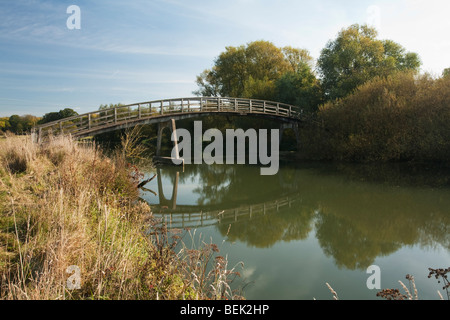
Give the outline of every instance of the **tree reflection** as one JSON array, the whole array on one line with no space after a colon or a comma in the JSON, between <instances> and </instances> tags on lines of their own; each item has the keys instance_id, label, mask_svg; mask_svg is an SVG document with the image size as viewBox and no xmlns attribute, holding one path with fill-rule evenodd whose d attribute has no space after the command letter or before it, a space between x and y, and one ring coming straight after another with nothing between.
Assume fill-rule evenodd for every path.
<instances>
[{"instance_id":1,"label":"tree reflection","mask_svg":"<svg viewBox=\"0 0 450 320\"><path fill-rule=\"evenodd\" d=\"M240 241L254 247L263 248L271 247L278 242L296 241L305 239L314 232L320 246L325 254L333 258L339 267L351 269L365 269L378 257L391 254L404 246L414 245L429 246L440 245L450 250L450 190L447 184L450 180L440 174L436 177L438 187L432 188L432 178L428 175L423 175L427 183L421 183L420 173L416 172L407 178L403 169L396 180L395 171L367 174L367 167L363 171L354 169L339 170L334 166L319 165L309 166L304 163L301 167L282 166L277 176L260 176L258 166L200 165L185 166L185 172L180 174L180 183L196 182L194 192L199 211L204 207L213 205L218 208L237 209L247 210L249 213L239 219L225 218L216 226L220 233L231 241ZM250 214L254 205L273 203L288 195L296 195L296 200L283 208L267 210L264 214ZM174 173L168 169L162 174L175 177ZM390 177L384 181L378 177Z\"/></svg>"}]
</instances>

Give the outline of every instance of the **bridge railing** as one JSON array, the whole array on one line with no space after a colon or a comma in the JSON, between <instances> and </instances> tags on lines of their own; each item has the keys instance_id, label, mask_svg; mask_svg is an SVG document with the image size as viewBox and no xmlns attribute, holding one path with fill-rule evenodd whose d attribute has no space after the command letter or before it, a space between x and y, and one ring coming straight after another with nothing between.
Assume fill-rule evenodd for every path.
<instances>
[{"instance_id":1,"label":"bridge railing","mask_svg":"<svg viewBox=\"0 0 450 320\"><path fill-rule=\"evenodd\" d=\"M298 199L299 195L286 197L273 201L252 205L222 210L204 211L199 209L198 212L182 213L174 213L169 209L165 209L158 212L158 207L153 205L152 206L154 216L159 217L166 223L169 228L182 228L191 227L189 228L203 227L223 223L229 224L240 221L248 220L270 214L275 214L292 206Z\"/></svg>"},{"instance_id":2,"label":"bridge railing","mask_svg":"<svg viewBox=\"0 0 450 320\"><path fill-rule=\"evenodd\" d=\"M163 116L170 114L205 112L234 112L243 114L252 113L258 113L274 115L296 119L302 118L302 110L298 107L291 105L270 101L238 98L216 97L191 97L189 98L183 98L159 100L126 105L107 109L99 110L47 123L34 128L34 134L38 135L38 140L49 134L57 135L60 134L71 134L75 136L91 132L95 132L96 129L116 125L121 123L154 117Z\"/></svg>"}]
</instances>

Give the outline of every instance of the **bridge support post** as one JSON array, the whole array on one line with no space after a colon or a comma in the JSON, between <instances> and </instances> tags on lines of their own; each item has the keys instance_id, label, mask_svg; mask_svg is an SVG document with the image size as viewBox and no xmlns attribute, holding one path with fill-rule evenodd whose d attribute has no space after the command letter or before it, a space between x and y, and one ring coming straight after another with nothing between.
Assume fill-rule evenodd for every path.
<instances>
[{"instance_id":1,"label":"bridge support post","mask_svg":"<svg viewBox=\"0 0 450 320\"><path fill-rule=\"evenodd\" d=\"M179 157L178 142L178 138L176 130L176 123L174 118L170 120L162 123L158 123L157 142L156 156L154 158L155 162L170 163L175 164L174 160L179 160L175 162L178 164L182 164L184 169L184 159ZM163 130L168 127L174 138L173 143L173 147L176 155L175 158L169 157L161 157L161 150Z\"/></svg>"},{"instance_id":2,"label":"bridge support post","mask_svg":"<svg viewBox=\"0 0 450 320\"><path fill-rule=\"evenodd\" d=\"M165 128L169 128L171 132L171 134L175 134L175 138L176 136L176 128L175 119L171 119L170 121L159 123L158 124L157 145L156 156L161 156L161 151L162 137L163 131ZM173 145L176 151L177 156L178 154L178 142L176 138L174 142L173 140Z\"/></svg>"},{"instance_id":3,"label":"bridge support post","mask_svg":"<svg viewBox=\"0 0 450 320\"><path fill-rule=\"evenodd\" d=\"M177 192L179 180L179 172L177 171L176 173L175 180L173 184L172 195L170 200L165 198L163 191L162 179L161 176L160 169L157 169L157 181L158 187L159 203L160 205L169 208L167 209L175 210L176 208Z\"/></svg>"}]
</instances>

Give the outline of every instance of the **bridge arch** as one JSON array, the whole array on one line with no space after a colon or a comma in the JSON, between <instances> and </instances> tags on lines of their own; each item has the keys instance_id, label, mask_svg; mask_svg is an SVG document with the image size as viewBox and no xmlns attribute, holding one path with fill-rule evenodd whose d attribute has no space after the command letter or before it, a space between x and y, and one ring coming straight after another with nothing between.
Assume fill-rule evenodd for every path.
<instances>
[{"instance_id":1,"label":"bridge arch","mask_svg":"<svg viewBox=\"0 0 450 320\"><path fill-rule=\"evenodd\" d=\"M215 114L234 115L249 115L267 118L280 122L288 126L294 126L305 119L302 108L295 106L278 102L251 99L220 97L195 97L191 98L179 98L144 102L95 111L47 123L33 128L33 136L35 140L41 141L48 135L69 134L76 138L80 138L132 127L139 125L164 123L172 119L177 120L186 119Z\"/></svg>"}]
</instances>

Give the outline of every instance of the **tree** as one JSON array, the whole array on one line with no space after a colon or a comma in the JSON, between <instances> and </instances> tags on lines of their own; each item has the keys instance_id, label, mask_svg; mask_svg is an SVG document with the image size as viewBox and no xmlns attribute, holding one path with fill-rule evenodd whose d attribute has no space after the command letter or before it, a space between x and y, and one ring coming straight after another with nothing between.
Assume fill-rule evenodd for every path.
<instances>
[{"instance_id":1,"label":"tree","mask_svg":"<svg viewBox=\"0 0 450 320\"><path fill-rule=\"evenodd\" d=\"M30 132L33 127L38 123L39 119L38 117L31 115L25 115L21 117L21 122L23 127L23 131L28 132Z\"/></svg>"},{"instance_id":2,"label":"tree","mask_svg":"<svg viewBox=\"0 0 450 320\"><path fill-rule=\"evenodd\" d=\"M287 47L282 48L285 58L289 63L291 68L294 72L298 70L298 68L302 68L304 64L306 64L310 67L313 68L314 62L313 58L310 55L309 51L305 50L307 49L302 49L294 48L290 46L285 46Z\"/></svg>"},{"instance_id":3,"label":"tree","mask_svg":"<svg viewBox=\"0 0 450 320\"><path fill-rule=\"evenodd\" d=\"M327 100L332 100L344 97L351 93L354 89L377 76L388 76L398 71L411 70L418 70L421 64L419 57L416 53L406 52L403 47L391 40L377 40L377 30L368 26L355 24L346 29L341 30L335 40L329 42L322 51L318 61L318 68L321 78L325 96Z\"/></svg>"},{"instance_id":4,"label":"tree","mask_svg":"<svg viewBox=\"0 0 450 320\"><path fill-rule=\"evenodd\" d=\"M312 63L312 59L309 54L305 49L298 49L290 47L279 48L270 42L266 41L255 41L247 44L236 47L229 46L216 59L213 67L204 71L198 76L196 81L199 88L194 94L205 96L223 96L266 99L270 100L274 99L276 90L276 81L282 77L286 72L295 72L300 64L308 63Z\"/></svg>"},{"instance_id":5,"label":"tree","mask_svg":"<svg viewBox=\"0 0 450 320\"><path fill-rule=\"evenodd\" d=\"M29 115L21 116L17 115L13 115L9 117L9 118L5 123L5 129L11 130L13 132L17 134L21 134L25 132L29 132L33 126L37 124L39 119L35 116Z\"/></svg>"},{"instance_id":6,"label":"tree","mask_svg":"<svg viewBox=\"0 0 450 320\"><path fill-rule=\"evenodd\" d=\"M450 68L447 68L443 70L442 77L450 77Z\"/></svg>"},{"instance_id":7,"label":"tree","mask_svg":"<svg viewBox=\"0 0 450 320\"><path fill-rule=\"evenodd\" d=\"M125 105L121 103L118 103L114 104L110 103L109 105L107 104L102 105L104 104L102 104L100 105L98 110L103 110L108 109L120 107Z\"/></svg>"},{"instance_id":8,"label":"tree","mask_svg":"<svg viewBox=\"0 0 450 320\"><path fill-rule=\"evenodd\" d=\"M46 113L43 117L43 118L37 123L42 124L70 117L78 115L78 113L72 109L70 108L66 108L58 112L54 112Z\"/></svg>"},{"instance_id":9,"label":"tree","mask_svg":"<svg viewBox=\"0 0 450 320\"><path fill-rule=\"evenodd\" d=\"M10 129L10 127L9 118L7 117L2 117L4 118L0 118L0 130L4 132L5 132Z\"/></svg>"},{"instance_id":10,"label":"tree","mask_svg":"<svg viewBox=\"0 0 450 320\"><path fill-rule=\"evenodd\" d=\"M276 101L277 101L298 106L309 112L315 112L322 101L322 91L318 80L312 70L308 63L298 64L296 72L291 71L284 74L276 83Z\"/></svg>"},{"instance_id":11,"label":"tree","mask_svg":"<svg viewBox=\"0 0 450 320\"><path fill-rule=\"evenodd\" d=\"M210 69L205 70L199 75L197 76L196 81L197 85L200 88L192 93L198 96L210 96L215 97L219 96L220 89L220 85L218 81L218 77L215 74L215 68L212 70L208 70Z\"/></svg>"},{"instance_id":12,"label":"tree","mask_svg":"<svg viewBox=\"0 0 450 320\"><path fill-rule=\"evenodd\" d=\"M11 131L15 133L22 133L23 129L23 125L21 119L22 118L18 115L13 115L11 116L10 116L9 120Z\"/></svg>"}]
</instances>

